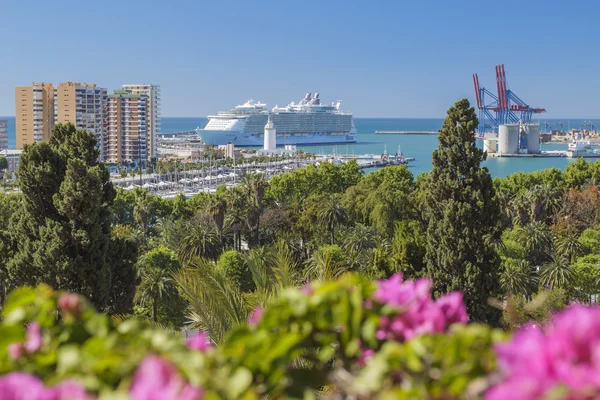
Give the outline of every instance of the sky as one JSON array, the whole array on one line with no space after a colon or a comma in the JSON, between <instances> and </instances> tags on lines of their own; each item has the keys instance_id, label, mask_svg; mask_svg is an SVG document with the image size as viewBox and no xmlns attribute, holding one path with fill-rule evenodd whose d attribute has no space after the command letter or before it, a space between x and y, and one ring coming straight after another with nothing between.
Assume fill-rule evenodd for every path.
<instances>
[{"instance_id":1,"label":"sky","mask_svg":"<svg viewBox=\"0 0 600 400\"><path fill-rule=\"evenodd\" d=\"M57 83L69 80L99 84L111 92L123 84L152 82L162 85L162 116L202 117L235 106L251 98L267 103L268 108L299 100L308 92L320 92L323 102L343 101L343 108L358 117L442 118L452 102L464 97L474 100L472 73L479 72L480 84L495 92L495 64L505 64L508 87L531 106L547 108L546 118L600 118L600 32L596 26L600 3L596 0L499 1L443 0L300 1L154 0L87 1L53 0L1 0L0 5L0 115L14 115L14 87L40 81Z\"/></svg>"}]
</instances>

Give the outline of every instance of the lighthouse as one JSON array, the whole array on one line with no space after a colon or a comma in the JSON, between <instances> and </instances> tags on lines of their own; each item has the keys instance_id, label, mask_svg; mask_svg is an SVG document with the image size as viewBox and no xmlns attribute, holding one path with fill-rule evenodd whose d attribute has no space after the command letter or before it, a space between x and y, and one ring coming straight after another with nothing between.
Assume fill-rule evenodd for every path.
<instances>
[{"instance_id":1,"label":"lighthouse","mask_svg":"<svg viewBox=\"0 0 600 400\"><path fill-rule=\"evenodd\" d=\"M276 150L276 130L273 123L271 114L269 115L267 123L264 128L264 145L263 150L271 152Z\"/></svg>"}]
</instances>

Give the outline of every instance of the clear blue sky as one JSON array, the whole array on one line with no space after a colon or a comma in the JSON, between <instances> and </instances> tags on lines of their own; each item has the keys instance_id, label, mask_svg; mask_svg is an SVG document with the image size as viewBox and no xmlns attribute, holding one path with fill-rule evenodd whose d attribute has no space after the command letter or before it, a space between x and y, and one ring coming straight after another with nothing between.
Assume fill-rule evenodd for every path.
<instances>
[{"instance_id":1,"label":"clear blue sky","mask_svg":"<svg viewBox=\"0 0 600 400\"><path fill-rule=\"evenodd\" d=\"M450 104L460 97L473 98L471 74L478 71L482 85L494 88L494 65L504 62L509 87L531 105L548 108L547 118L590 118L600 116L600 66L598 17L600 13L600 2L592 0L562 1L456 1L398 0L382 1L285 0L271 1L126 0L82 1L3 0L0 5L0 115L14 115L14 86L40 81L60 82L67 80L97 83L111 91L124 83L156 82L162 85L162 116L204 116L254 98L272 106L298 100L307 92L320 92L323 101L343 100L344 107L359 117L442 117Z\"/></svg>"}]
</instances>

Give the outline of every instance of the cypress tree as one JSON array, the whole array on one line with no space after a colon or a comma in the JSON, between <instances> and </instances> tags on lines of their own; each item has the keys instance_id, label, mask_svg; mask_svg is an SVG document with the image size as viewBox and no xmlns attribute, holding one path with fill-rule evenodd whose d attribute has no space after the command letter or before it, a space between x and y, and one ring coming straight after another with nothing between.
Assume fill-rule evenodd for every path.
<instances>
[{"instance_id":1,"label":"cypress tree","mask_svg":"<svg viewBox=\"0 0 600 400\"><path fill-rule=\"evenodd\" d=\"M491 177L487 169L479 164L486 159L486 153L476 146L475 133L478 123L475 111L466 99L462 99L449 109L442 128L439 133L439 146L433 153L433 168L425 184L423 216L427 224L426 262L428 275L433 278L435 296L455 290L462 291L471 320L495 322L500 314L488 304L488 298L496 296L500 289L497 273L498 259L493 244L501 234L498 225L500 214Z\"/></svg>"},{"instance_id":2,"label":"cypress tree","mask_svg":"<svg viewBox=\"0 0 600 400\"><path fill-rule=\"evenodd\" d=\"M105 166L98 162L99 155L95 137L92 133L77 129L71 124L58 124L53 129L50 142L25 146L17 171L23 196L23 202L14 229L16 250L7 267L13 285L34 285L44 282L55 288L78 292L90 298L98 308L103 309L109 306L113 275L118 276L113 269L122 267L110 262L111 229L109 207L115 196L115 191L109 180L109 173Z\"/></svg>"}]
</instances>

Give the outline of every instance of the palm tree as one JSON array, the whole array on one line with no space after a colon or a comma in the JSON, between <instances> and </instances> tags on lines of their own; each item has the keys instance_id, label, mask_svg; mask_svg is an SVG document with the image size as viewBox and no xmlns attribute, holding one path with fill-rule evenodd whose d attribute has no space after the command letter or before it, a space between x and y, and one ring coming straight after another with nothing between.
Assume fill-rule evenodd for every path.
<instances>
[{"instance_id":1,"label":"palm tree","mask_svg":"<svg viewBox=\"0 0 600 400\"><path fill-rule=\"evenodd\" d=\"M526 197L530 203L530 215L531 221L546 221L548 218L556 213L560 207L562 196L562 192L554 186L547 184L541 184L533 187L527 192Z\"/></svg>"},{"instance_id":2,"label":"palm tree","mask_svg":"<svg viewBox=\"0 0 600 400\"><path fill-rule=\"evenodd\" d=\"M331 248L321 248L316 251L313 254L307 261L305 271L304 271L306 279L316 281L325 281L334 280L343 273L346 272L346 268L337 260L336 261Z\"/></svg>"},{"instance_id":3,"label":"palm tree","mask_svg":"<svg viewBox=\"0 0 600 400\"><path fill-rule=\"evenodd\" d=\"M540 273L541 283L552 289L557 288L564 288L569 286L573 281L574 277L574 273L572 269L565 260L559 259L557 258L548 263L543 266Z\"/></svg>"},{"instance_id":4,"label":"palm tree","mask_svg":"<svg viewBox=\"0 0 600 400\"><path fill-rule=\"evenodd\" d=\"M208 224L197 223L191 225L187 234L180 242L178 252L178 257L182 263L187 263L196 257L203 257L215 259L217 258L221 251L221 238L215 228L208 225Z\"/></svg>"},{"instance_id":5,"label":"palm tree","mask_svg":"<svg viewBox=\"0 0 600 400\"><path fill-rule=\"evenodd\" d=\"M373 229L366 225L359 223L350 229L348 234L343 241L343 248L353 254L357 254L363 251L374 248L376 247L378 243L377 236Z\"/></svg>"},{"instance_id":6,"label":"palm tree","mask_svg":"<svg viewBox=\"0 0 600 400\"><path fill-rule=\"evenodd\" d=\"M526 197L526 195L518 194L510 200L509 204L510 214L512 221L513 225L523 225L527 223L528 219L528 211L530 204L529 200Z\"/></svg>"},{"instance_id":7,"label":"palm tree","mask_svg":"<svg viewBox=\"0 0 600 400\"><path fill-rule=\"evenodd\" d=\"M154 211L154 206L150 197L147 192L140 190L136 189L135 194L135 201L133 211L133 215L134 219L138 225L142 228L143 232L147 232L150 223L150 219Z\"/></svg>"},{"instance_id":8,"label":"palm tree","mask_svg":"<svg viewBox=\"0 0 600 400\"><path fill-rule=\"evenodd\" d=\"M330 233L331 237L331 244L335 244L335 226L346 221L346 210L343 208L340 195L329 195L322 204L319 211L318 218L319 223L325 225Z\"/></svg>"},{"instance_id":9,"label":"palm tree","mask_svg":"<svg viewBox=\"0 0 600 400\"><path fill-rule=\"evenodd\" d=\"M260 221L260 216L262 212L262 203L267 182L262 174L246 174L242 179L241 183L246 196L250 201L247 221L250 229L255 231L255 243L259 245L260 239L259 235Z\"/></svg>"},{"instance_id":10,"label":"palm tree","mask_svg":"<svg viewBox=\"0 0 600 400\"><path fill-rule=\"evenodd\" d=\"M519 260L509 259L503 262L503 269L500 275L500 283L504 291L509 294L521 294L527 297L536 289L539 283L539 278L535 267L529 264L527 260Z\"/></svg>"},{"instance_id":11,"label":"palm tree","mask_svg":"<svg viewBox=\"0 0 600 400\"><path fill-rule=\"evenodd\" d=\"M213 218L216 227L219 234L222 247L224 246L222 238L223 231L223 227L225 220L226 202L219 195L214 195L209 198L206 208L206 212Z\"/></svg>"},{"instance_id":12,"label":"palm tree","mask_svg":"<svg viewBox=\"0 0 600 400\"><path fill-rule=\"evenodd\" d=\"M249 315L249 310L241 290L229 280L222 271L217 268L214 263L201 258L194 258L189 263L187 268L182 268L174 274L174 279L181 291L181 296L189 302L188 318L190 322L189 328L204 331L209 337L213 343L219 344L230 330L243 323L247 322Z\"/></svg>"},{"instance_id":13,"label":"palm tree","mask_svg":"<svg viewBox=\"0 0 600 400\"><path fill-rule=\"evenodd\" d=\"M172 252L162 246L141 257L137 266L139 282L136 292L134 302L143 306L151 306L152 310L152 321L157 322L159 303L169 299L178 292L173 283L172 275L177 268L177 263Z\"/></svg>"},{"instance_id":14,"label":"palm tree","mask_svg":"<svg viewBox=\"0 0 600 400\"><path fill-rule=\"evenodd\" d=\"M548 255L550 254L552 245L552 236L545 223L540 221L536 221L519 228L516 233L517 237L525 246L527 248L530 260L533 264L538 265L545 259L549 259Z\"/></svg>"},{"instance_id":15,"label":"palm tree","mask_svg":"<svg viewBox=\"0 0 600 400\"><path fill-rule=\"evenodd\" d=\"M576 232L568 232L557 237L555 241L556 243L556 251L559 256L565 259L571 264L577 256L582 255L583 247Z\"/></svg>"}]
</instances>

